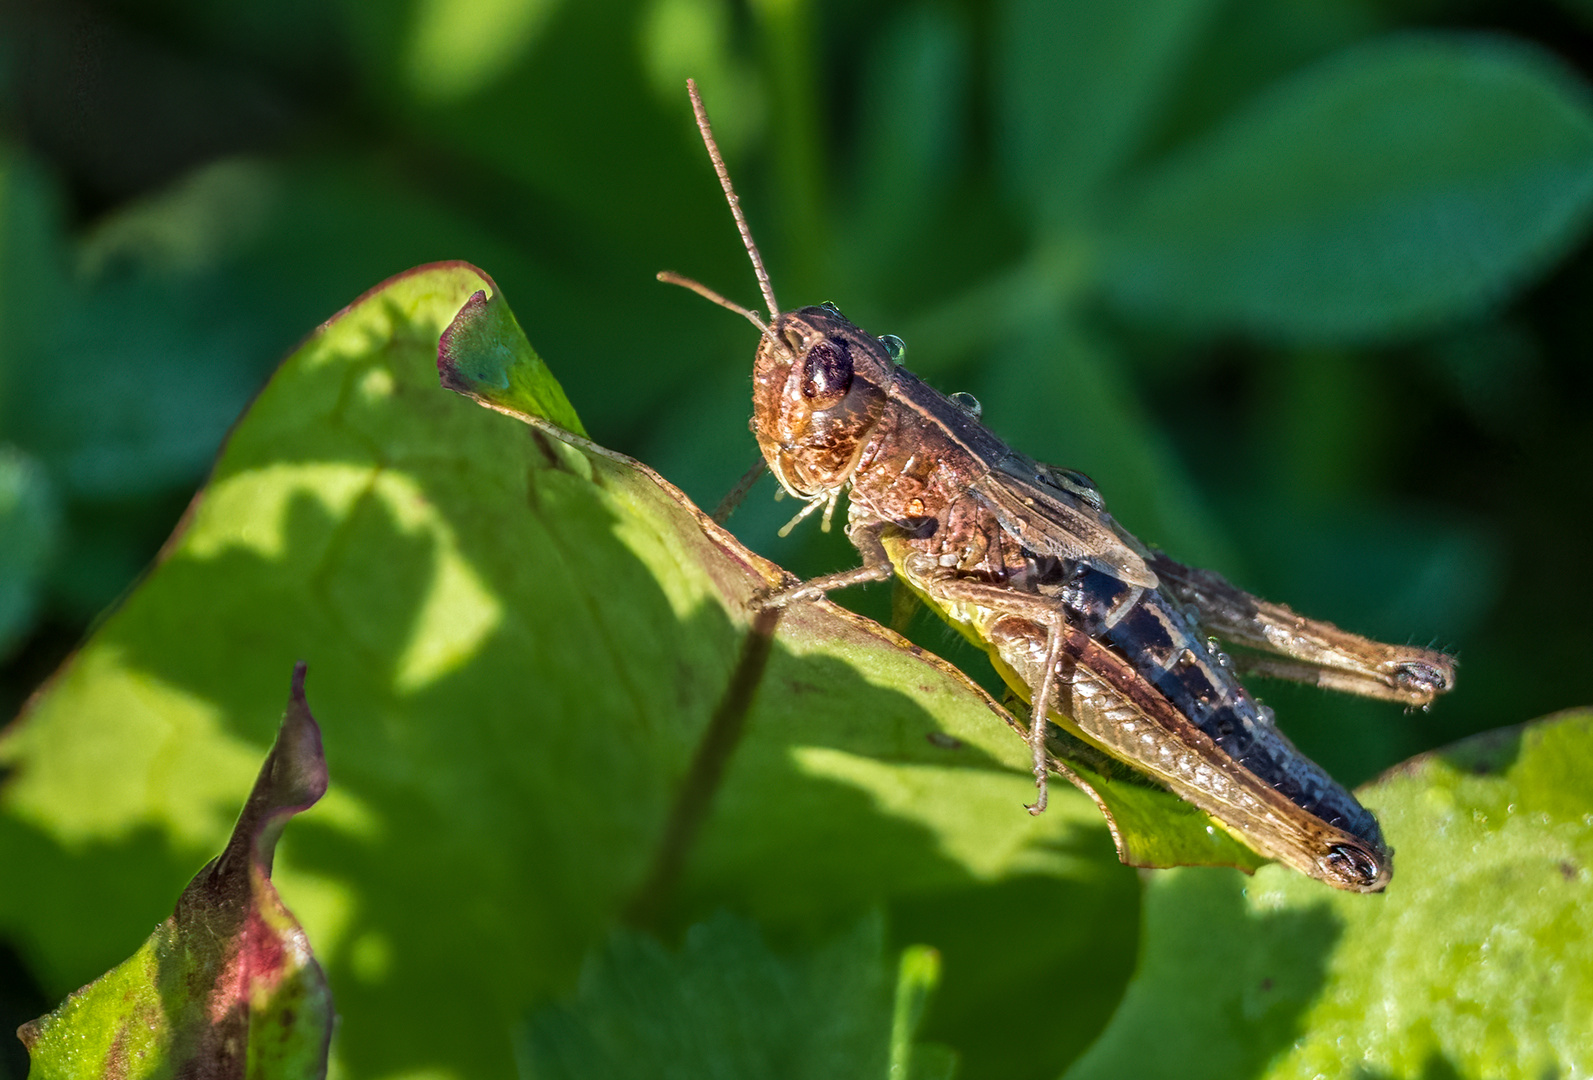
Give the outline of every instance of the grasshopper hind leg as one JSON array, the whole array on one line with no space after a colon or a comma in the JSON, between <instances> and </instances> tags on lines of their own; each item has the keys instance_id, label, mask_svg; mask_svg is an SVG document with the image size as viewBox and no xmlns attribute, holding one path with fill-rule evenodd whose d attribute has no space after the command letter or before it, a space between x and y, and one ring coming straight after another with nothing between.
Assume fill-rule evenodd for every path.
<instances>
[{"instance_id":1,"label":"grasshopper hind leg","mask_svg":"<svg viewBox=\"0 0 1593 1080\"><path fill-rule=\"evenodd\" d=\"M1037 793L1035 803L1025 806L1033 816L1044 812L1048 804L1048 779L1051 763L1046 747L1047 717L1057 706L1056 698L1062 690L1059 675L1067 628L1065 615L1054 602L1038 595L1020 592L927 567L920 573L910 565L904 574L914 585L936 600L946 605L968 604L988 608L1021 621L1030 628L1021 635L1030 649L1038 640L1040 630L1044 633L1043 655L1037 669L1039 674L1028 687L1031 717L1027 740L1030 746Z\"/></svg>"},{"instance_id":2,"label":"grasshopper hind leg","mask_svg":"<svg viewBox=\"0 0 1593 1080\"><path fill-rule=\"evenodd\" d=\"M1186 607L1202 630L1249 652L1236 657L1245 672L1423 708L1454 687L1456 660L1442 651L1387 644L1342 630L1327 622L1302 617L1284 605L1270 602L1237 588L1216 572L1183 566L1158 551L1149 560L1167 595Z\"/></svg>"}]
</instances>

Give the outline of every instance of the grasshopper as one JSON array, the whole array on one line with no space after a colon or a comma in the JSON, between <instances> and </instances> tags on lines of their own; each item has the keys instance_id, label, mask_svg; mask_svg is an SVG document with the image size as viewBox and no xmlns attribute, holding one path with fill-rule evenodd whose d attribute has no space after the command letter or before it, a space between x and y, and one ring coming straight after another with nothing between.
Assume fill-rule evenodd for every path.
<instances>
[{"instance_id":1,"label":"grasshopper","mask_svg":"<svg viewBox=\"0 0 1593 1080\"><path fill-rule=\"evenodd\" d=\"M1029 812L1043 812L1047 801L1047 725L1054 722L1110 756L1128 763L1208 814L1249 847L1337 888L1375 893L1390 881L1393 856L1373 815L1277 729L1273 714L1245 689L1216 639L1257 651L1256 672L1423 708L1454 685L1454 660L1435 650L1378 643L1242 592L1215 573L1186 567L1145 546L1112 518L1097 487L1082 473L1047 465L1011 449L981 423L978 405L967 395L944 396L900 365L901 341L860 330L832 304L781 311L694 84L687 83L697 123L753 266L769 319L671 271L659 275L743 316L759 328L751 425L768 468L804 508L786 529L821 509L826 528L842 493L848 494L846 533L863 558L859 568L818 578L762 600L773 607L814 599L835 588L896 577L988 654L1005 681L1030 704L1029 741L1038 795Z\"/></svg>"}]
</instances>

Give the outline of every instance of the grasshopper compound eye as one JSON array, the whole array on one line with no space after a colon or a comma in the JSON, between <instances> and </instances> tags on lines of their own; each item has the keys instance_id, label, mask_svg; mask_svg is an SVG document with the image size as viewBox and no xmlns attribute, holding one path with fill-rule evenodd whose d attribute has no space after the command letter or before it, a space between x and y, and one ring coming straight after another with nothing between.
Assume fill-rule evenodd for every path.
<instances>
[{"instance_id":1,"label":"grasshopper compound eye","mask_svg":"<svg viewBox=\"0 0 1593 1080\"><path fill-rule=\"evenodd\" d=\"M815 408L826 408L838 402L845 396L853 381L854 368L849 348L843 340L823 339L811 348L805 358L805 368L801 389L803 396L813 402Z\"/></svg>"},{"instance_id":2,"label":"grasshopper compound eye","mask_svg":"<svg viewBox=\"0 0 1593 1080\"><path fill-rule=\"evenodd\" d=\"M1334 877L1353 883L1355 887L1365 890L1380 889L1378 882L1382 870L1368 852L1347 844L1331 845L1324 862Z\"/></svg>"}]
</instances>

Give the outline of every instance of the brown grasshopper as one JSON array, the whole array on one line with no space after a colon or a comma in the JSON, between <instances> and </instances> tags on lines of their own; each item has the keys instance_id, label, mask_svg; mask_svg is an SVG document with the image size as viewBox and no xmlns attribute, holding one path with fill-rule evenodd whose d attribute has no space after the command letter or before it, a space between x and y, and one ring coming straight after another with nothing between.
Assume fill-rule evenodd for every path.
<instances>
[{"instance_id":1,"label":"brown grasshopper","mask_svg":"<svg viewBox=\"0 0 1593 1080\"><path fill-rule=\"evenodd\" d=\"M1246 691L1214 639L1260 651L1254 672L1422 707L1454 685L1454 661L1440 651L1376 643L1242 592L1214 573L1189 568L1147 548L1114 521L1095 485L1082 474L1044 464L1011 449L980 423L978 405L965 395L943 396L899 365L900 341L873 336L849 322L833 304L781 312L694 84L688 83L697 122L754 268L769 315L768 321L700 284L668 272L659 275L745 317L759 328L752 426L765 461L786 492L807 504L789 526L822 508L826 526L843 491L849 495L846 533L863 557L861 567L810 581L765 600L771 607L813 599L837 587L897 577L989 654L998 672L1031 706L1030 742L1038 795L1029 811L1039 814L1047 804L1047 721L1053 721L1114 758L1122 759L1210 815L1250 847L1340 889L1379 892L1391 877L1391 853L1372 814L1277 730L1272 714Z\"/></svg>"}]
</instances>

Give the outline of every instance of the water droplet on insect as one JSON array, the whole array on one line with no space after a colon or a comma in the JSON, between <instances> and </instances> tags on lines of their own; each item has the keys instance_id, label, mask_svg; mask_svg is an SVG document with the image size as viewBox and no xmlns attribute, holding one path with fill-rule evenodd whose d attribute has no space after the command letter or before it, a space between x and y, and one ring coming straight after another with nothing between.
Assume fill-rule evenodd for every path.
<instances>
[{"instance_id":1,"label":"water droplet on insect","mask_svg":"<svg viewBox=\"0 0 1593 1080\"><path fill-rule=\"evenodd\" d=\"M950 395L950 400L973 419L978 420L982 414L982 404L972 395L965 392L958 392Z\"/></svg>"},{"instance_id":2,"label":"water droplet on insect","mask_svg":"<svg viewBox=\"0 0 1593 1080\"><path fill-rule=\"evenodd\" d=\"M878 339L887 352L893 362L898 364L902 363L905 355L906 345L900 338L894 335L883 335Z\"/></svg>"}]
</instances>

